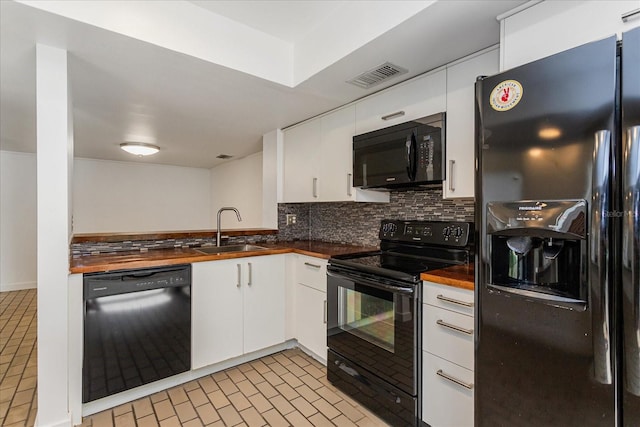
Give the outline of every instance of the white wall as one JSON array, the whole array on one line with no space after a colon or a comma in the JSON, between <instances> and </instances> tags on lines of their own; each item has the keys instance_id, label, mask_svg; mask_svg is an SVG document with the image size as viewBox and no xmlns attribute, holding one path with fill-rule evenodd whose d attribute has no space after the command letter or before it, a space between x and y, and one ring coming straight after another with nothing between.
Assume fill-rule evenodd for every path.
<instances>
[{"instance_id":1,"label":"white wall","mask_svg":"<svg viewBox=\"0 0 640 427\"><path fill-rule=\"evenodd\" d=\"M212 228L211 204L210 169L194 168L76 158L74 164L74 233L167 231L207 229Z\"/></svg>"},{"instance_id":2,"label":"white wall","mask_svg":"<svg viewBox=\"0 0 640 427\"><path fill-rule=\"evenodd\" d=\"M212 196L211 211L213 217L221 207L226 206L237 207L242 217L242 222L238 222L233 212L226 212L222 214L221 220L222 228L228 229L249 228L262 228L262 152L247 157L226 163L211 169L211 188Z\"/></svg>"},{"instance_id":3,"label":"white wall","mask_svg":"<svg viewBox=\"0 0 640 427\"><path fill-rule=\"evenodd\" d=\"M36 287L37 268L36 259L36 242L37 238L36 221L36 154L0 151L0 292Z\"/></svg>"}]
</instances>

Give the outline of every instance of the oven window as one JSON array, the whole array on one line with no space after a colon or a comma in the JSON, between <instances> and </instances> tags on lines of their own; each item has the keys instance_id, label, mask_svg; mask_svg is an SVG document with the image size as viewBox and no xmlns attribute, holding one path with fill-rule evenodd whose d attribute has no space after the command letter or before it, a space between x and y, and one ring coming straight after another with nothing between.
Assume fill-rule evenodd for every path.
<instances>
[{"instance_id":1,"label":"oven window","mask_svg":"<svg viewBox=\"0 0 640 427\"><path fill-rule=\"evenodd\" d=\"M393 353L395 349L395 331L394 318L395 306L394 301L386 298L382 295L377 296L355 290L339 287L338 292L338 325L341 329L388 351Z\"/></svg>"}]
</instances>

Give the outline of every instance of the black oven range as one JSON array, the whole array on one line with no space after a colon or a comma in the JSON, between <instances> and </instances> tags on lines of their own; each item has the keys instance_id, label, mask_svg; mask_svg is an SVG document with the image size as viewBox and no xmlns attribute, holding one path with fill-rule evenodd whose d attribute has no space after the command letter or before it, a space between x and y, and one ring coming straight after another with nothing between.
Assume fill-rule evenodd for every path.
<instances>
[{"instance_id":1,"label":"black oven range","mask_svg":"<svg viewBox=\"0 0 640 427\"><path fill-rule=\"evenodd\" d=\"M327 271L328 320L327 325L328 363L328 380L335 386L361 403L393 426L419 426L421 417L422 379L422 292L420 273L457 264L464 264L473 259L472 246L473 224L466 222L383 220L380 227L380 251L358 254L337 256L330 259Z\"/></svg>"}]
</instances>

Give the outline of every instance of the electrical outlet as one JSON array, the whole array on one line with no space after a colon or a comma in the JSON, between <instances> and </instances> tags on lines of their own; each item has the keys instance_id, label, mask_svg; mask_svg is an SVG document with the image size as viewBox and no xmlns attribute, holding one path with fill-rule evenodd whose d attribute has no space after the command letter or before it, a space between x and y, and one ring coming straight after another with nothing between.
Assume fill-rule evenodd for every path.
<instances>
[{"instance_id":1,"label":"electrical outlet","mask_svg":"<svg viewBox=\"0 0 640 427\"><path fill-rule=\"evenodd\" d=\"M286 225L291 225L296 224L296 222L297 218L295 214L286 214Z\"/></svg>"}]
</instances>

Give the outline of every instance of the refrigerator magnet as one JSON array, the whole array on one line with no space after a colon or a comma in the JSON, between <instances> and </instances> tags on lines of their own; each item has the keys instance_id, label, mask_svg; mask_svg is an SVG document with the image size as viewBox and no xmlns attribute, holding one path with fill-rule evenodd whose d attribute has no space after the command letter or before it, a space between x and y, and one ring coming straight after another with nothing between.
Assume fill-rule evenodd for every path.
<instances>
[{"instance_id":1,"label":"refrigerator magnet","mask_svg":"<svg viewBox=\"0 0 640 427\"><path fill-rule=\"evenodd\" d=\"M490 95L490 104L493 109L497 111L507 111L515 107L520 101L522 99L523 91L522 85L517 80L505 80L495 86Z\"/></svg>"}]
</instances>

